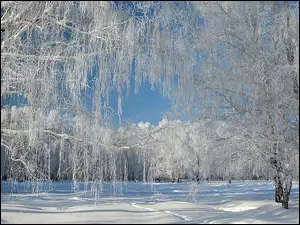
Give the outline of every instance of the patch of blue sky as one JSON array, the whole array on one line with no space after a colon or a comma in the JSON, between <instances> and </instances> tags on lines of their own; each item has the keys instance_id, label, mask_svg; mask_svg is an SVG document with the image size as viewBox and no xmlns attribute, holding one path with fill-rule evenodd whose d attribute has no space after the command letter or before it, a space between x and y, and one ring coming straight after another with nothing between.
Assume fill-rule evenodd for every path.
<instances>
[{"instance_id":1,"label":"patch of blue sky","mask_svg":"<svg viewBox=\"0 0 300 225\"><path fill-rule=\"evenodd\" d=\"M28 101L27 97L20 93L21 94L17 94L15 93L13 94L1 96L1 108L10 108L12 106L23 107L29 104ZM12 88L10 88L10 91L14 91L14 89Z\"/></svg>"},{"instance_id":2,"label":"patch of blue sky","mask_svg":"<svg viewBox=\"0 0 300 225\"><path fill-rule=\"evenodd\" d=\"M121 117L123 125L129 122L137 123L141 121L148 122L152 124L157 124L162 118L164 113L170 111L170 102L167 98L162 96L157 90L153 90L149 82L145 82L140 88L138 93L135 95L132 91L129 96L123 96L122 109L122 117ZM116 113L118 108L117 103L118 93L114 90L110 95L110 104ZM113 114L113 122L115 125L119 123L119 119L117 114ZM131 85L134 86L134 84Z\"/></svg>"}]
</instances>

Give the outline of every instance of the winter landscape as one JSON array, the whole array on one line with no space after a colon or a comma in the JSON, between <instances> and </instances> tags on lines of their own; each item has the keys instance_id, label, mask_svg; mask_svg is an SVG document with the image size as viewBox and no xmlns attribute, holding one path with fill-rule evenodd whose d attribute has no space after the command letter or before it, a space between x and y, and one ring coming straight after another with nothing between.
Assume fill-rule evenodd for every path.
<instances>
[{"instance_id":1,"label":"winter landscape","mask_svg":"<svg viewBox=\"0 0 300 225\"><path fill-rule=\"evenodd\" d=\"M262 223L299 223L299 1L85 1L1 1L1 224L18 223Z\"/></svg>"}]
</instances>

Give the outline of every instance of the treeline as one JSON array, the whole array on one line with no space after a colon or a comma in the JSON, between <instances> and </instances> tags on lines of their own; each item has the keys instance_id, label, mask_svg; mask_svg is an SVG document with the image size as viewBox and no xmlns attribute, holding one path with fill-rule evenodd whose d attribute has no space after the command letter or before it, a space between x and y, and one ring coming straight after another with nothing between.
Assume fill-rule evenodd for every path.
<instances>
[{"instance_id":1,"label":"treeline","mask_svg":"<svg viewBox=\"0 0 300 225\"><path fill-rule=\"evenodd\" d=\"M1 123L11 128L2 130L1 161L1 171L2 179L10 179L22 181L29 180L70 180L93 181L132 181L157 182L161 181L178 182L182 179L205 180L250 179L272 179L272 169L267 159L248 146L241 145L245 140L245 134L240 132L237 124L229 124L221 120L217 121L203 120L192 122L162 120L157 127L146 123L133 124L116 129L108 127L102 129L91 122L88 118L83 116L71 119L61 115L55 111L50 111L48 115L41 112L36 113L36 130L30 128L31 107L12 108L12 110L2 109L1 118ZM299 177L299 160L295 160L294 178ZM239 140L244 137L244 141Z\"/></svg>"}]
</instances>

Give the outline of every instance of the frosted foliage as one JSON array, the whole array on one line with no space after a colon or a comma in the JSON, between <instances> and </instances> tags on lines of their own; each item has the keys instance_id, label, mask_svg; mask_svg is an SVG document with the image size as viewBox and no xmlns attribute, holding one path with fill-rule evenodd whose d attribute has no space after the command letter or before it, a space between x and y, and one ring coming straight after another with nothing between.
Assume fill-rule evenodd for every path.
<instances>
[{"instance_id":1,"label":"frosted foliage","mask_svg":"<svg viewBox=\"0 0 300 225\"><path fill-rule=\"evenodd\" d=\"M277 192L282 187L284 191L282 202L286 202L293 172L289 163L299 156L299 143L297 135L299 122L299 69L298 51L299 41L299 3L285 2L193 2L195 6L204 19L204 29L197 36L199 41L197 46L208 55L201 63L200 77L198 81L198 95L203 96L200 103L194 101L194 107L203 108L203 115L212 118L221 118L233 124L235 129L224 135L223 126L218 126L215 137L224 139L224 144L235 156L228 159L234 162L228 172L229 174L238 167L240 171L252 166L257 172L263 168L254 166L253 159L259 157L265 160L265 165L269 165L272 169ZM237 162L237 158L244 159Z\"/></svg>"},{"instance_id":2,"label":"frosted foliage","mask_svg":"<svg viewBox=\"0 0 300 225\"><path fill-rule=\"evenodd\" d=\"M151 84L160 81L160 75L153 74L151 63L155 63L155 68L161 68L164 52L159 52L154 45L155 41L149 44L147 38L152 35L153 18L147 17L140 19L133 15L126 15L120 10L115 10L109 2L75 2L71 1L55 2L41 2L1 2L1 8L3 15L1 19L2 35L1 44L2 71L1 94L4 95L13 90L18 93L26 95L31 104L35 104L42 108L47 107L50 103L55 106L62 104L57 96L61 94L55 86L62 85L65 89L74 104L80 104L80 90L85 90L88 84L87 80L90 73L92 65L96 64L99 69L95 72L99 74L94 80L95 85L94 89L98 91L96 98L103 97L104 104L100 106L99 101L95 101L96 106L101 110L108 110L101 107L108 102L108 93L115 87L120 94L118 101L120 115L121 113L121 102L122 88L130 86L130 66L134 57L136 60L136 80L144 80L143 76L154 75L154 79L150 78ZM137 3L136 8L141 11L147 11L154 3ZM145 68L146 60L149 67ZM151 48L144 48L146 44ZM73 103L67 107L74 107Z\"/></svg>"}]
</instances>

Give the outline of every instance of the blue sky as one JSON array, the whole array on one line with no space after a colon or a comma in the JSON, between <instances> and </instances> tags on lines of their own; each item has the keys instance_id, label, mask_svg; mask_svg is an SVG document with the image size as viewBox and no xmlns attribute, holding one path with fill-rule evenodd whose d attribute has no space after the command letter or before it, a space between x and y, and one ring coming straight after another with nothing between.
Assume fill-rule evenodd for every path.
<instances>
[{"instance_id":1,"label":"blue sky","mask_svg":"<svg viewBox=\"0 0 300 225\"><path fill-rule=\"evenodd\" d=\"M171 109L171 105L169 100L161 95L157 90L151 90L151 86L148 82L145 85L141 86L138 93L134 94L132 88L129 95L124 94L122 104L122 116L121 118L124 125L125 121L136 123L142 121L146 122L147 121L152 124L157 124L163 118L163 114ZM110 103L112 108L117 112L118 110L117 100L117 96L116 92L111 94ZM113 120L113 124L115 125L119 124L119 120L118 115L114 115Z\"/></svg>"}]
</instances>

